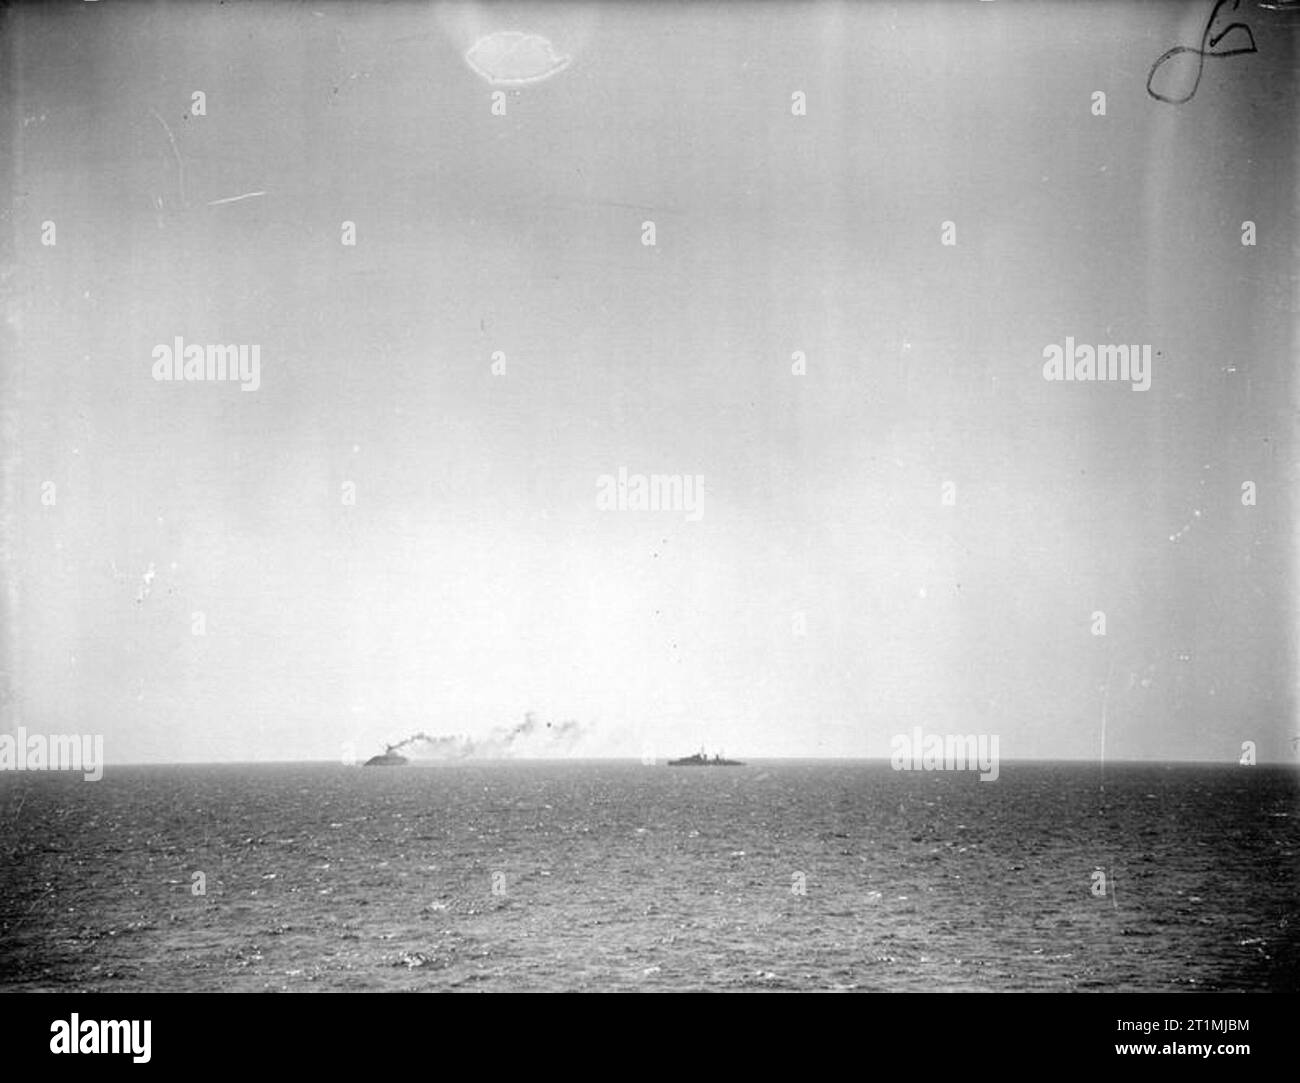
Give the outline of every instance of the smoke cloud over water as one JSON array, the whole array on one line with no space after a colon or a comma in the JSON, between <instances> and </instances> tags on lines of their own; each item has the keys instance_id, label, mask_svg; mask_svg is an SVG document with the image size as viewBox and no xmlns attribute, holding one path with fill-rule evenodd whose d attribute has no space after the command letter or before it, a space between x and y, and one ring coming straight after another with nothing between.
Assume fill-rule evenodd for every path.
<instances>
[{"instance_id":1,"label":"smoke cloud over water","mask_svg":"<svg viewBox=\"0 0 1300 1083\"><path fill-rule=\"evenodd\" d=\"M497 727L485 736L445 735L435 736L419 731L388 747L388 752L400 752L414 759L442 761L540 757L549 757L569 753L585 734L584 728L575 720L540 723L530 711L522 722L512 727Z\"/></svg>"}]
</instances>

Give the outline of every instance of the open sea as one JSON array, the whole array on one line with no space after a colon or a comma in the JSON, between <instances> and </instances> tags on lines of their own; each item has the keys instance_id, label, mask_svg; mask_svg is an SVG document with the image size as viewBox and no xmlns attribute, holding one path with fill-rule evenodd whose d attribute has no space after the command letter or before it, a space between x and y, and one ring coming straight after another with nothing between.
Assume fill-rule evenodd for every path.
<instances>
[{"instance_id":1,"label":"open sea","mask_svg":"<svg viewBox=\"0 0 1300 1083\"><path fill-rule=\"evenodd\" d=\"M531 761L365 768L320 764L110 767L96 784L66 773L0 773L0 991L621 990L1101 991L1300 990L1300 774L1283 766L1107 765L1103 789L1096 764L1002 763L999 780L983 784L973 772L897 772L882 762L765 761L720 770L631 763Z\"/></svg>"}]
</instances>

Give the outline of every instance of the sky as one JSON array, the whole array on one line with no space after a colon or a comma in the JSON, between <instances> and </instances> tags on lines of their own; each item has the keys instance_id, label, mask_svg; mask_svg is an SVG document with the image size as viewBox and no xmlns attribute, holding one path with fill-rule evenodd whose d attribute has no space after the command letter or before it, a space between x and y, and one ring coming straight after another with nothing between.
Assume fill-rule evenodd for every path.
<instances>
[{"instance_id":1,"label":"sky","mask_svg":"<svg viewBox=\"0 0 1300 1083\"><path fill-rule=\"evenodd\" d=\"M12 8L4 12L5 234L0 351L3 461L0 732L102 733L107 762L281 761L366 756L415 731L481 737L526 717L581 723L573 756L676 756L704 747L746 757L886 757L900 732L999 734L1002 758L1236 760L1251 740L1261 761L1296 761L1297 204L1296 17L1243 4L1231 15L1256 52L1168 61L1147 91L1152 64L1172 46L1200 47L1213 5L970 2L507 5L108 3ZM1045 379L1045 349L1077 343L1149 346L1151 385ZM257 346L258 383L154 379L157 347L185 343ZM696 510L602 505L600 478L620 473L691 479Z\"/></svg>"}]
</instances>

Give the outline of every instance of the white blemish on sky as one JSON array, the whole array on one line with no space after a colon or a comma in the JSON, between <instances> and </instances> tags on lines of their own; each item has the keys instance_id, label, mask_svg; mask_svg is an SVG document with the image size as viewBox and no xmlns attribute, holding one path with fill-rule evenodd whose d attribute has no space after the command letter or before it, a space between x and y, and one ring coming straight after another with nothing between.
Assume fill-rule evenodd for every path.
<instances>
[{"instance_id":1,"label":"white blemish on sky","mask_svg":"<svg viewBox=\"0 0 1300 1083\"><path fill-rule=\"evenodd\" d=\"M557 54L549 40L539 35L513 31L500 31L479 39L466 53L465 58L470 67L494 85L521 85L538 82L555 74L570 65L571 57Z\"/></svg>"}]
</instances>

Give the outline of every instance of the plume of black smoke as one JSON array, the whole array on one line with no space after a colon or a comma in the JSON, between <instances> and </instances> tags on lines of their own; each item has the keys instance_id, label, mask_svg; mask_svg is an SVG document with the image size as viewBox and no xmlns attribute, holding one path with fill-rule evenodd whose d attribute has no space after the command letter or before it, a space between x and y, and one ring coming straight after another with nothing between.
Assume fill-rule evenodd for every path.
<instances>
[{"instance_id":1,"label":"plume of black smoke","mask_svg":"<svg viewBox=\"0 0 1300 1083\"><path fill-rule=\"evenodd\" d=\"M575 719L557 723L539 723L534 713L528 712L522 722L512 727L497 727L486 736L478 738L461 735L433 736L423 732L417 732L388 747L389 753L408 749L413 757L421 759L450 760L510 758L516 756L547 756L570 751L584 735L584 728Z\"/></svg>"}]
</instances>

